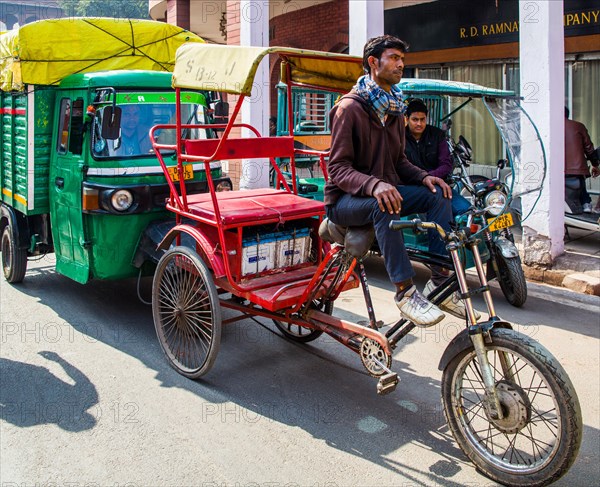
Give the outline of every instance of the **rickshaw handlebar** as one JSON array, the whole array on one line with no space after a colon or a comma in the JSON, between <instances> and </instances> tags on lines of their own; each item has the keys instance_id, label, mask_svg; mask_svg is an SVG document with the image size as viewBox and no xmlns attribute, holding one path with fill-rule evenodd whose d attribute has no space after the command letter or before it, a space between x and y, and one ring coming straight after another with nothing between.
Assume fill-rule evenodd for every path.
<instances>
[{"instance_id":1,"label":"rickshaw handlebar","mask_svg":"<svg viewBox=\"0 0 600 487\"><path fill-rule=\"evenodd\" d=\"M391 230L398 231L406 229L410 229L417 233L422 233L429 229L433 229L438 232L442 239L446 240L446 233L442 227L436 223L432 222L424 222L419 219L413 219L411 220L394 220L389 223L389 227Z\"/></svg>"}]
</instances>

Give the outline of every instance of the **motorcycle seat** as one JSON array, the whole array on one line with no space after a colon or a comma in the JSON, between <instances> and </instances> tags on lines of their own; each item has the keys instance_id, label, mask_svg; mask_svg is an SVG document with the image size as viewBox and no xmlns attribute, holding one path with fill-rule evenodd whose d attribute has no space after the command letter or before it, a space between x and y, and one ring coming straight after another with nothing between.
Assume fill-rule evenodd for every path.
<instances>
[{"instance_id":1,"label":"motorcycle seat","mask_svg":"<svg viewBox=\"0 0 600 487\"><path fill-rule=\"evenodd\" d=\"M370 225L351 227L345 227L336 224L325 218L321 223L319 229L319 236L326 242L338 244L344 246L347 252L355 258L360 259L364 257L370 250L375 238L374 226Z\"/></svg>"}]
</instances>

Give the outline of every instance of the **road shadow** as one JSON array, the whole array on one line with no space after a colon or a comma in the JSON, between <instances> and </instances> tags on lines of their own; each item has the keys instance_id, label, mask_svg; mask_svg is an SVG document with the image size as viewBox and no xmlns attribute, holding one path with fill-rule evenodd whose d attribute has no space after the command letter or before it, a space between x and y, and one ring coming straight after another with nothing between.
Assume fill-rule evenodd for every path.
<instances>
[{"instance_id":1,"label":"road shadow","mask_svg":"<svg viewBox=\"0 0 600 487\"><path fill-rule=\"evenodd\" d=\"M393 369L399 373L401 381L395 393L381 397L375 393L376 380L366 374L357 355L326 336L304 346L282 339L270 322L246 320L224 327L222 345L214 368L200 381L190 381L171 369L164 358L154 331L151 308L138 300L135 280L112 282L97 281L82 286L57 274L30 274L18 290L36 298L51 308L78 333L99 341L135 358L153 371L161 387L185 389L201 399L200 407L194 412L196 420L210 428L217 428L224 423L245 423L275 422L298 428L331 447L395 472L415 485L461 486L454 478L464 468L472 468L467 458L457 447L447 428L440 400L440 376L425 376L401 358L401 347L396 351ZM567 479L596 478L596 463L577 461ZM587 427L580 455L597 457L598 430ZM400 452L408 445L439 457L433 464L420 464L413 456L404 458ZM145 299L150 299L150 280L143 280L140 292ZM408 334L404 346L419 338ZM85 321L81 321L80 312L84 308L87 313ZM224 309L224 319L234 315ZM432 360L425 352L423 360Z\"/></svg>"},{"instance_id":2,"label":"road shadow","mask_svg":"<svg viewBox=\"0 0 600 487\"><path fill-rule=\"evenodd\" d=\"M96 424L96 418L87 411L98 403L98 395L95 387L85 374L54 352L43 351L38 353L47 360L57 363L74 383L70 384L57 377L48 368L7 359L0 357L0 418L18 427L23 428L45 424L55 424L62 429L71 432L79 432L93 428Z\"/></svg>"}]
</instances>

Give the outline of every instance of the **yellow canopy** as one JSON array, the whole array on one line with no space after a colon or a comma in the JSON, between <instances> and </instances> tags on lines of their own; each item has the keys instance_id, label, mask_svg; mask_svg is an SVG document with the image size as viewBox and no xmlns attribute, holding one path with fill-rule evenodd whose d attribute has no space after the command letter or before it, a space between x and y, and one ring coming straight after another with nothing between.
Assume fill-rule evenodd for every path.
<instances>
[{"instance_id":1,"label":"yellow canopy","mask_svg":"<svg viewBox=\"0 0 600 487\"><path fill-rule=\"evenodd\" d=\"M173 71L176 49L185 42L200 43L204 42L200 37L179 27L161 22L133 19L91 18L65 18L33 22L15 30L0 35L0 88L5 91L22 90L24 84L54 85L70 74L93 71L133 69L138 70Z\"/></svg>"},{"instance_id":2,"label":"yellow canopy","mask_svg":"<svg viewBox=\"0 0 600 487\"><path fill-rule=\"evenodd\" d=\"M362 58L342 54L278 47L252 47L203 44L185 44L178 49L173 77L173 87L211 90L249 96L257 68L263 58L269 54L277 55L291 66L291 82L327 88L334 90L349 91L363 73Z\"/></svg>"}]
</instances>

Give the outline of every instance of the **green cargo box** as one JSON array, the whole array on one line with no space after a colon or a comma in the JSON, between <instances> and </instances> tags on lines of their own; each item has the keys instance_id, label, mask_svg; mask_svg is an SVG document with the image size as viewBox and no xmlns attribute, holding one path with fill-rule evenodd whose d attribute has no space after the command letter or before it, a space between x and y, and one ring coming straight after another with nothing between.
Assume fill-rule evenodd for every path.
<instances>
[{"instance_id":1,"label":"green cargo box","mask_svg":"<svg viewBox=\"0 0 600 487\"><path fill-rule=\"evenodd\" d=\"M37 87L29 85L25 92L1 92L0 119L0 185L2 202L13 207L26 215L42 214L49 212L49 168L52 134L52 118L54 111L55 88L47 87Z\"/></svg>"}]
</instances>

